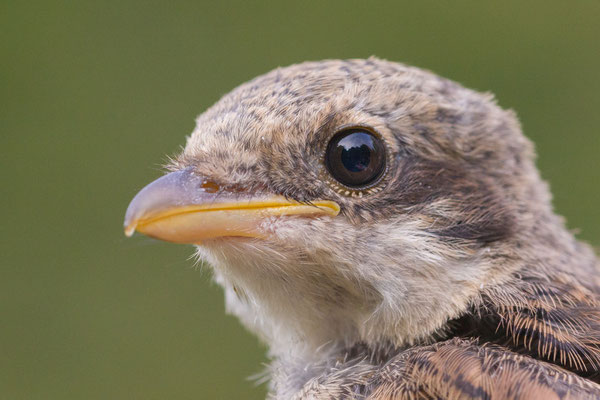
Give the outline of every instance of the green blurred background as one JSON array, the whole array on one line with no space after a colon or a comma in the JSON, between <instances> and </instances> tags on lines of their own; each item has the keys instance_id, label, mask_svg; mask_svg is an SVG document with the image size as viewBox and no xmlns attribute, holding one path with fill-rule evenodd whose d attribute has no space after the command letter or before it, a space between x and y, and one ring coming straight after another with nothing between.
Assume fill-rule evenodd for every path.
<instances>
[{"instance_id":1,"label":"green blurred background","mask_svg":"<svg viewBox=\"0 0 600 400\"><path fill-rule=\"evenodd\" d=\"M170 245L139 236L125 240L121 225L128 201L145 184L160 175L165 156L177 152L194 125L195 117L233 87L272 68L306 60L377 56L427 68L471 87L496 93L501 105L517 110L527 135L536 142L543 176L551 182L558 211L566 216L570 227L580 229L580 238L599 245L600 145L600 1L403 1L235 2L127 1L75 2L3 0L0 4L0 115L1 183L0 272L0 399L261 399L267 391L246 378L262 370L265 350L233 317L225 316L221 290L211 283L210 270L194 267L189 246Z\"/></svg>"}]
</instances>

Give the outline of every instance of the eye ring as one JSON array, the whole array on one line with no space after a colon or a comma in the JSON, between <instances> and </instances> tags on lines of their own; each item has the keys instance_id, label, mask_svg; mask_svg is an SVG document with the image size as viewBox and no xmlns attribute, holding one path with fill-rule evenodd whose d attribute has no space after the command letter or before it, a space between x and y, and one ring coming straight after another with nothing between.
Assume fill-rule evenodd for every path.
<instances>
[{"instance_id":1,"label":"eye ring","mask_svg":"<svg viewBox=\"0 0 600 400\"><path fill-rule=\"evenodd\" d=\"M387 170L388 152L384 140L370 129L360 126L344 127L337 131L330 140L325 151L324 162L326 169L335 182L331 182L336 190L342 193L362 196L363 191L372 192L374 188L383 178Z\"/></svg>"}]
</instances>

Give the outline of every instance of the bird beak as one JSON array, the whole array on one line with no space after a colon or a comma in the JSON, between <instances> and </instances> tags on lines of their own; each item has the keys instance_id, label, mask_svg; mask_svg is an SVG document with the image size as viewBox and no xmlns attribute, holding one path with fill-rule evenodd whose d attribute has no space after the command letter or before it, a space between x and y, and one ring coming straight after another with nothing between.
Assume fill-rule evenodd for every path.
<instances>
[{"instance_id":1,"label":"bird beak","mask_svg":"<svg viewBox=\"0 0 600 400\"><path fill-rule=\"evenodd\" d=\"M189 168L170 173L156 180L145 187L134 197L127 209L124 224L125 235L130 236L136 231L155 238L177 243L199 244L206 239L235 236L263 238L267 235L261 227L267 218L272 217L294 215L315 216L336 216L340 209L338 204L331 201L319 200L306 204L297 202L278 195L254 194L243 191L223 188L201 176L194 174Z\"/></svg>"}]
</instances>

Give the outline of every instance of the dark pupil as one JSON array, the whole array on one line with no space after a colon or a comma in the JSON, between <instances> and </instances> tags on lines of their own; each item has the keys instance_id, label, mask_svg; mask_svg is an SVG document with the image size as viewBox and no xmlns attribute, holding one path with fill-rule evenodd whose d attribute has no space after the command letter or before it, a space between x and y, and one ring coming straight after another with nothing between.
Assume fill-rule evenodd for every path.
<instances>
[{"instance_id":1,"label":"dark pupil","mask_svg":"<svg viewBox=\"0 0 600 400\"><path fill-rule=\"evenodd\" d=\"M353 129L339 132L331 141L328 146L327 153L327 167L334 178L344 185L352 187L361 187L373 182L381 175L385 164L385 151L381 140L371 133L361 129Z\"/></svg>"},{"instance_id":2,"label":"dark pupil","mask_svg":"<svg viewBox=\"0 0 600 400\"><path fill-rule=\"evenodd\" d=\"M369 165L371 152L373 147L363 143L359 146L354 145L354 143L344 143L349 141L348 139L356 135L363 135L359 133L357 134L348 136L340 141L339 146L343 147L341 154L341 160L346 169L352 172L359 172L365 170Z\"/></svg>"}]
</instances>

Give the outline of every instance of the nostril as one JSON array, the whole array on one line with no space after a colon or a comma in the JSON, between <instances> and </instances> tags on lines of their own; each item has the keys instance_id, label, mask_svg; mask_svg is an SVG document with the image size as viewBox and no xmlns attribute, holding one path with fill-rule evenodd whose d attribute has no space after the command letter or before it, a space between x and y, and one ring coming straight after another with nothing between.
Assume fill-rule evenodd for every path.
<instances>
[{"instance_id":1,"label":"nostril","mask_svg":"<svg viewBox=\"0 0 600 400\"><path fill-rule=\"evenodd\" d=\"M205 192L210 193L215 193L219 191L220 190L220 186L217 184L211 181L204 181L200 186Z\"/></svg>"}]
</instances>

